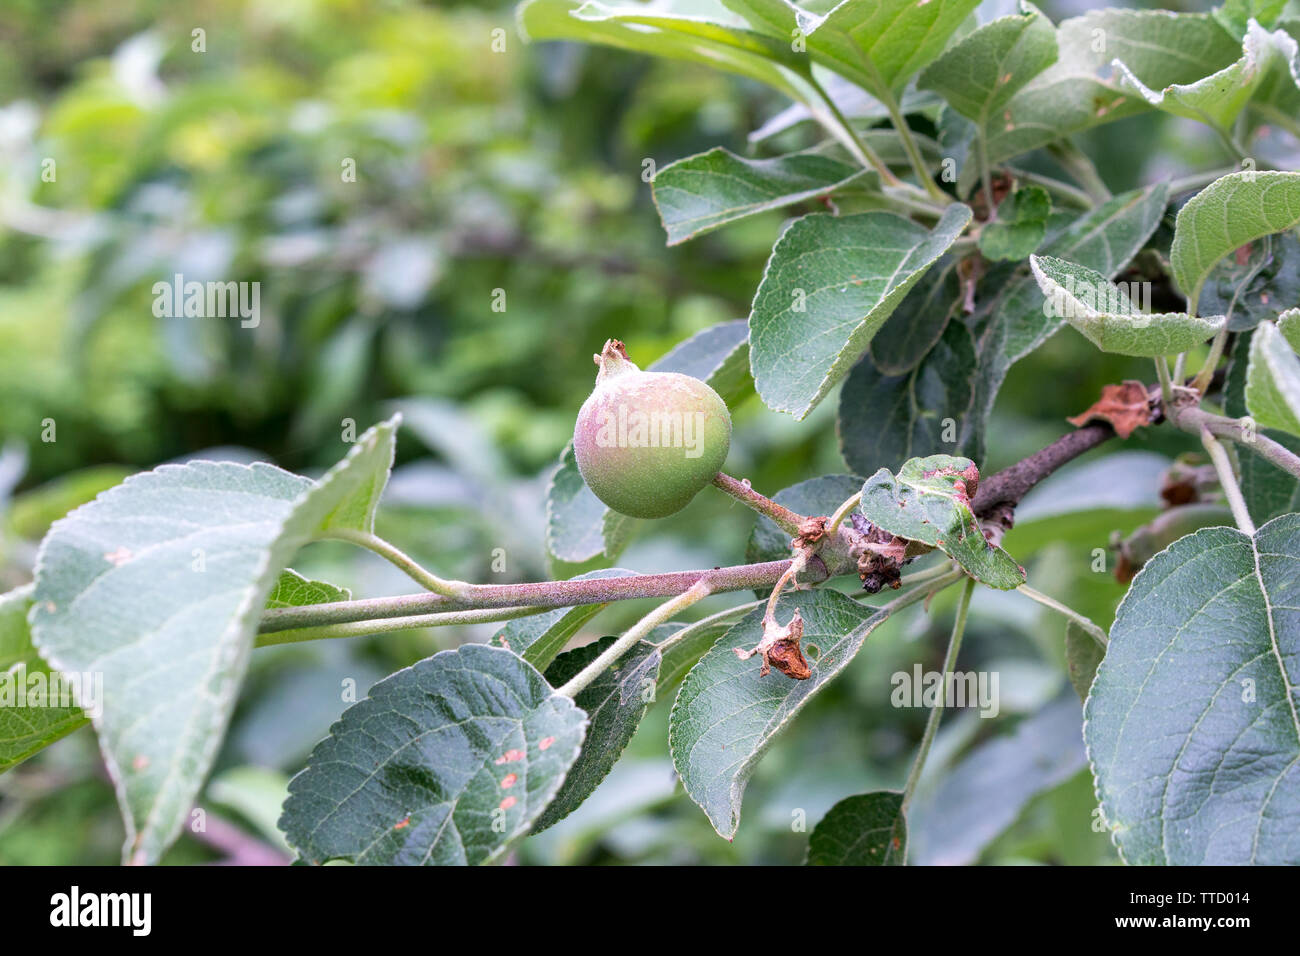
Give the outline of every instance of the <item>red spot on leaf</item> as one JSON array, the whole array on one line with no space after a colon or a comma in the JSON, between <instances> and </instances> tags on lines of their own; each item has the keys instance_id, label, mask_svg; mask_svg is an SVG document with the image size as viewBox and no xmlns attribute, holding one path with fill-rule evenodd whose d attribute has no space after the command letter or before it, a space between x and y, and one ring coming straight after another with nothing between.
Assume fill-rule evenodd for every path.
<instances>
[{"instance_id":1,"label":"red spot on leaf","mask_svg":"<svg viewBox=\"0 0 1300 956\"><path fill-rule=\"evenodd\" d=\"M400 830L408 826L410 822L410 818L409 815L400 821L394 826L394 830Z\"/></svg>"},{"instance_id":2,"label":"red spot on leaf","mask_svg":"<svg viewBox=\"0 0 1300 956\"><path fill-rule=\"evenodd\" d=\"M500 786L504 789L507 789L511 787L517 782L518 778L517 774L511 773L506 776L501 782Z\"/></svg>"},{"instance_id":3,"label":"red spot on leaf","mask_svg":"<svg viewBox=\"0 0 1300 956\"><path fill-rule=\"evenodd\" d=\"M509 762L519 761L525 757L524 751L516 749L509 750L495 761L496 766Z\"/></svg>"},{"instance_id":4,"label":"red spot on leaf","mask_svg":"<svg viewBox=\"0 0 1300 956\"><path fill-rule=\"evenodd\" d=\"M502 810L508 810L517 804L517 799L513 796L507 796L500 802L499 807Z\"/></svg>"},{"instance_id":5,"label":"red spot on leaf","mask_svg":"<svg viewBox=\"0 0 1300 956\"><path fill-rule=\"evenodd\" d=\"M555 736L548 736L540 741L538 746L541 751L547 750L555 741Z\"/></svg>"}]
</instances>

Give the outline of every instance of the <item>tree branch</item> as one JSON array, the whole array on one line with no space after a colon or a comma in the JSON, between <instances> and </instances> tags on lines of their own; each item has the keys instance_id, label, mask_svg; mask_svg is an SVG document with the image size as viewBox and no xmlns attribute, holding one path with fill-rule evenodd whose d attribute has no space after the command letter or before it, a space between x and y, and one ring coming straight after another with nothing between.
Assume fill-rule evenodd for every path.
<instances>
[{"instance_id":1,"label":"tree branch","mask_svg":"<svg viewBox=\"0 0 1300 956\"><path fill-rule=\"evenodd\" d=\"M1213 414L1193 405L1189 404L1172 408L1166 416L1178 429L1200 436L1202 428L1217 437L1226 438L1261 456L1284 471L1300 478L1300 457L1282 445L1259 432L1257 426L1252 428L1243 421Z\"/></svg>"},{"instance_id":2,"label":"tree branch","mask_svg":"<svg viewBox=\"0 0 1300 956\"><path fill-rule=\"evenodd\" d=\"M719 472L714 478L712 483L722 491L753 510L770 518L787 533L793 536L799 534L799 528L806 517L786 508L754 490L748 483Z\"/></svg>"},{"instance_id":3,"label":"tree branch","mask_svg":"<svg viewBox=\"0 0 1300 956\"><path fill-rule=\"evenodd\" d=\"M790 568L790 559L752 564L658 574L640 574L617 578L533 582L501 585L468 585L451 595L423 593L268 610L263 616L258 632L265 635L307 628L329 628L316 634L302 631L280 638L259 637L259 644L392 629L381 624L359 626L355 631L335 626L387 619L410 618L409 627L474 620L504 619L549 609L644 598L677 597L700 581L709 593L772 589ZM971 506L981 520L1008 530L1013 525L1015 508L1032 488L1064 465L1116 435L1110 423L1097 420L1067 433L1032 455L982 480ZM1300 477L1300 457L1238 420L1212 414L1187 401L1162 410L1158 386L1149 386L1153 425L1167 417L1174 426L1199 436L1202 429L1244 445L1282 469ZM719 472L713 484L795 535L804 517L766 498L742 482ZM825 551L800 574L803 583L814 584L855 570ZM500 614L500 609L516 609L514 613Z\"/></svg>"},{"instance_id":4,"label":"tree branch","mask_svg":"<svg viewBox=\"0 0 1300 956\"><path fill-rule=\"evenodd\" d=\"M1011 527L1015 508L1028 491L1059 468L1114 436L1116 432L1108 422L1092 422L1063 435L1039 451L982 481L972 502L972 509L978 517L999 522L1005 528Z\"/></svg>"},{"instance_id":5,"label":"tree branch","mask_svg":"<svg viewBox=\"0 0 1300 956\"><path fill-rule=\"evenodd\" d=\"M676 596L702 580L711 593L770 588L780 579L790 564L789 559L729 567L610 578L495 585L471 585L468 590L456 598L424 593L269 610L264 614L259 630L264 634L296 628L346 623L371 619L473 609L527 607L545 609L611 602L639 598ZM807 581L815 583L829 576L822 570L809 568Z\"/></svg>"}]
</instances>

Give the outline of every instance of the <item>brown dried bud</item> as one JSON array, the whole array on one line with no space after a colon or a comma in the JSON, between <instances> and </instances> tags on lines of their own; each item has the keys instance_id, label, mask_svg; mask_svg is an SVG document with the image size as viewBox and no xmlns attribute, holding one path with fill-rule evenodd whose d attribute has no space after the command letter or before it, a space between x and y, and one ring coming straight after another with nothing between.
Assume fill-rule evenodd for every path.
<instances>
[{"instance_id":1,"label":"brown dried bud","mask_svg":"<svg viewBox=\"0 0 1300 956\"><path fill-rule=\"evenodd\" d=\"M797 536L792 540L791 544L793 549L803 549L825 537L826 531L826 525L829 520L827 516L818 516L816 517L809 517L799 524Z\"/></svg>"},{"instance_id":2,"label":"brown dried bud","mask_svg":"<svg viewBox=\"0 0 1300 956\"><path fill-rule=\"evenodd\" d=\"M786 676L796 680L805 680L811 676L811 670L802 652L801 645L803 630L803 622L797 607L789 624L783 627L770 620L766 624L763 638L753 649L745 650L734 648L733 652L743 661L757 654L763 659L759 677L766 676L773 667Z\"/></svg>"},{"instance_id":3,"label":"brown dried bud","mask_svg":"<svg viewBox=\"0 0 1300 956\"><path fill-rule=\"evenodd\" d=\"M763 652L764 663L759 675L764 677L772 666L788 677L797 680L807 680L811 675L811 670L801 650L803 623L797 609L788 627L782 629L783 634L775 639Z\"/></svg>"}]
</instances>

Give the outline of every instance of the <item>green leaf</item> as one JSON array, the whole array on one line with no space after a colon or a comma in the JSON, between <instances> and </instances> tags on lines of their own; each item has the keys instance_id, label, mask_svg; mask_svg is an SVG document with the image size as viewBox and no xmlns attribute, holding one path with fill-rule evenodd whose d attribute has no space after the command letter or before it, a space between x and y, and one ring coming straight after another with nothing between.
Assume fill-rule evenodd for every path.
<instances>
[{"instance_id":1,"label":"green leaf","mask_svg":"<svg viewBox=\"0 0 1300 956\"><path fill-rule=\"evenodd\" d=\"M985 257L992 260L1021 260L1033 253L1041 244L1046 234L1046 225L1051 212L1051 200L1046 190L1038 186L1027 186L1019 189L1000 203L996 220L987 224L981 231L978 246Z\"/></svg>"},{"instance_id":2,"label":"green leaf","mask_svg":"<svg viewBox=\"0 0 1300 956\"><path fill-rule=\"evenodd\" d=\"M490 643L507 648L540 670L548 667L575 634L607 604L597 603L566 608L559 608L509 622L492 638ZM575 576L572 580L606 579L629 576L635 572L617 568L597 570Z\"/></svg>"},{"instance_id":3,"label":"green leaf","mask_svg":"<svg viewBox=\"0 0 1300 956\"><path fill-rule=\"evenodd\" d=\"M1272 26L1285 7L1287 0L1227 0L1223 4L1212 11L1212 16L1227 30L1235 36L1244 36L1252 19L1267 27Z\"/></svg>"},{"instance_id":4,"label":"green leaf","mask_svg":"<svg viewBox=\"0 0 1300 956\"><path fill-rule=\"evenodd\" d=\"M768 407L803 418L866 352L873 336L911 288L959 236L972 217L968 206L951 204L932 232L894 214L875 212L843 217L815 213L792 222L775 244L749 318L751 367L759 394Z\"/></svg>"},{"instance_id":5,"label":"green leaf","mask_svg":"<svg viewBox=\"0 0 1300 956\"><path fill-rule=\"evenodd\" d=\"M652 185L653 197L671 246L723 225L759 212L780 208L827 194L863 178L876 179L875 173L816 149L768 159L745 159L721 147L675 162L656 172Z\"/></svg>"},{"instance_id":6,"label":"green leaf","mask_svg":"<svg viewBox=\"0 0 1300 956\"><path fill-rule=\"evenodd\" d=\"M351 591L325 582L308 579L292 569L285 569L280 575L267 598L266 607L270 609L312 605L351 600Z\"/></svg>"},{"instance_id":7,"label":"green leaf","mask_svg":"<svg viewBox=\"0 0 1300 956\"><path fill-rule=\"evenodd\" d=\"M1278 315L1277 328L1294 351L1300 354L1300 308L1292 308Z\"/></svg>"},{"instance_id":8,"label":"green leaf","mask_svg":"<svg viewBox=\"0 0 1300 956\"><path fill-rule=\"evenodd\" d=\"M1092 127L1150 109L1143 99L1122 84L1111 63L1117 59L1152 89L1193 82L1236 61L1241 53L1240 44L1207 15L1107 8L1062 21L1057 28L1058 60L1010 98L983 126L990 162L995 164ZM971 164L967 164L962 179L976 175Z\"/></svg>"},{"instance_id":9,"label":"green leaf","mask_svg":"<svg viewBox=\"0 0 1300 956\"><path fill-rule=\"evenodd\" d=\"M1136 577L1119 609L1108 648L1086 705L1085 736L1103 810L1118 848L1130 864L1221 865L1300 863L1295 821L1300 814L1300 722L1297 718L1300 646L1300 515L1286 515L1264 524L1253 537L1231 528L1208 528L1182 538L1152 559Z\"/></svg>"},{"instance_id":10,"label":"green leaf","mask_svg":"<svg viewBox=\"0 0 1300 956\"><path fill-rule=\"evenodd\" d=\"M1242 56L1235 62L1192 83L1174 83L1160 90L1151 89L1133 74L1124 63L1117 60L1115 65L1122 85L1132 89L1153 107L1176 116L1207 123L1226 135L1264 77L1274 68L1285 63L1286 55L1280 45L1294 44L1284 32L1278 30L1276 37L1253 22L1245 35Z\"/></svg>"},{"instance_id":11,"label":"green leaf","mask_svg":"<svg viewBox=\"0 0 1300 956\"><path fill-rule=\"evenodd\" d=\"M539 832L557 823L580 806L609 773L635 732L650 703L654 700L661 657L659 650L651 643L641 641L612 667L604 672L574 698L575 705L588 715L589 723L580 755L568 772L560 789L535 824L533 832ZM559 656L545 673L551 686L560 686L576 675L615 641L616 637L607 637Z\"/></svg>"},{"instance_id":12,"label":"green leaf","mask_svg":"<svg viewBox=\"0 0 1300 956\"><path fill-rule=\"evenodd\" d=\"M776 613L777 621L787 621L796 608L804 621L804 646L815 645L821 652L809 662L813 674L805 681L792 680L774 669L760 678L757 660L741 661L733 650L754 648L762 637L762 608L756 609L736 624L704 656L682 684L670 717L669 741L675 766L689 796L703 809L718 833L729 840L736 833L744 789L759 759L780 731L816 692L844 668L861 647L872 630L886 619L887 613L866 608L839 593L821 589L789 593L781 598Z\"/></svg>"},{"instance_id":13,"label":"green leaf","mask_svg":"<svg viewBox=\"0 0 1300 956\"><path fill-rule=\"evenodd\" d=\"M1263 320L1276 318L1279 304L1300 301L1300 237L1294 232L1287 232L1254 242L1223 259L1212 268L1203 286L1199 302L1199 311L1208 315L1227 314L1229 331L1246 331L1254 328Z\"/></svg>"},{"instance_id":14,"label":"green leaf","mask_svg":"<svg viewBox=\"0 0 1300 956\"><path fill-rule=\"evenodd\" d=\"M978 5L978 0L929 0L925 4L911 0L844 0L828 12L807 34L808 51L817 61L856 83L880 100L899 97L912 77L942 53L949 40Z\"/></svg>"},{"instance_id":15,"label":"green leaf","mask_svg":"<svg viewBox=\"0 0 1300 956\"><path fill-rule=\"evenodd\" d=\"M1007 282L982 313L976 331L978 364L971 410L962 420L961 452L982 460L982 432L999 390L1012 365L1044 343L1065 324L1062 317L1045 315L1045 300L1030 270L1026 267ZM1048 240L1043 253L1065 259L1113 278L1143 246L1160 223L1165 207L1169 185L1160 183L1147 188L1122 194L1078 218L1058 235Z\"/></svg>"},{"instance_id":16,"label":"green leaf","mask_svg":"<svg viewBox=\"0 0 1300 956\"><path fill-rule=\"evenodd\" d=\"M551 477L547 492L547 549L550 554L561 561L577 564L600 557L612 560L617 558L625 546L636 520L608 509L587 487L578 469L571 441L562 454L560 463Z\"/></svg>"},{"instance_id":17,"label":"green leaf","mask_svg":"<svg viewBox=\"0 0 1300 956\"><path fill-rule=\"evenodd\" d=\"M27 585L0 596L0 773L4 772L50 744L88 723L88 719L78 706L49 706L52 696L63 689L62 682L55 679L32 645L27 621L33 587ZM38 692L42 695L39 700L32 695Z\"/></svg>"},{"instance_id":18,"label":"green leaf","mask_svg":"<svg viewBox=\"0 0 1300 956\"><path fill-rule=\"evenodd\" d=\"M952 46L918 77L918 88L935 90L955 109L983 129L1012 96L1027 83L1057 60L1056 32L1049 20L1030 3L1021 2L1022 14L1002 17L985 24Z\"/></svg>"},{"instance_id":19,"label":"green leaf","mask_svg":"<svg viewBox=\"0 0 1300 956\"><path fill-rule=\"evenodd\" d=\"M938 342L950 320L962 305L961 284L952 257L947 257L936 266L940 275L914 287L903 300L872 339L869 353L876 368L889 376L901 376L915 368Z\"/></svg>"},{"instance_id":20,"label":"green leaf","mask_svg":"<svg viewBox=\"0 0 1300 956\"><path fill-rule=\"evenodd\" d=\"M1288 230L1300 223L1300 172L1251 171L1228 174L1212 183L1186 203L1178 213L1170 254L1170 263L1175 280L1195 311L1201 287L1216 262L1241 246L1263 236Z\"/></svg>"},{"instance_id":21,"label":"green leaf","mask_svg":"<svg viewBox=\"0 0 1300 956\"><path fill-rule=\"evenodd\" d=\"M810 105L810 92L799 80L798 73L807 67L796 58L789 41L783 44L718 19L696 18L659 11L653 6L635 4L613 7L573 0L527 0L517 10L518 31L526 40L570 40L607 45L645 54L700 63L767 84Z\"/></svg>"},{"instance_id":22,"label":"green leaf","mask_svg":"<svg viewBox=\"0 0 1300 956\"><path fill-rule=\"evenodd\" d=\"M1261 427L1278 429L1300 437L1300 359L1274 323L1264 322L1252 334L1245 392L1245 398L1250 414Z\"/></svg>"},{"instance_id":23,"label":"green leaf","mask_svg":"<svg viewBox=\"0 0 1300 956\"><path fill-rule=\"evenodd\" d=\"M1241 490L1251 516L1258 526L1279 515L1300 511L1300 482L1294 476L1258 455L1249 452L1238 456ZM1248 332L1239 336L1234 344L1224 390L1225 412L1233 418L1248 415L1245 396L1249 358L1254 332ZM1300 455L1300 438L1284 433L1264 430L1264 434Z\"/></svg>"},{"instance_id":24,"label":"green leaf","mask_svg":"<svg viewBox=\"0 0 1300 956\"><path fill-rule=\"evenodd\" d=\"M818 81L844 117L854 121L860 135L871 133L870 124L890 118L888 108L860 87L833 73L821 76ZM796 103L772 117L748 136L750 144L759 144L789 130L814 120L814 116L807 106ZM904 115L929 111L941 105L940 99L930 92L919 92L909 86L904 92L899 103L900 112Z\"/></svg>"},{"instance_id":25,"label":"green leaf","mask_svg":"<svg viewBox=\"0 0 1300 956\"><path fill-rule=\"evenodd\" d=\"M934 791L916 800L910 815L913 861L920 865L968 865L977 862L982 851L1019 818L1032 798L1059 785L1080 771L1087 763L1082 741L1080 703L1068 689L1017 725L1012 732L992 737L970 750L942 779Z\"/></svg>"},{"instance_id":26,"label":"green leaf","mask_svg":"<svg viewBox=\"0 0 1300 956\"><path fill-rule=\"evenodd\" d=\"M778 40L764 33L755 32L723 19L697 14L687 15L661 11L652 5L639 3L607 4L594 0L588 0L570 14L573 18L583 22L603 25L613 23L626 24L649 28L641 32L657 39L666 34L681 36L698 43L712 54L727 55L739 52L779 63L797 72L808 70L806 58L794 52L789 38ZM642 47L647 52L661 53L659 47Z\"/></svg>"},{"instance_id":27,"label":"green leaf","mask_svg":"<svg viewBox=\"0 0 1300 956\"><path fill-rule=\"evenodd\" d=\"M550 554L561 561L577 564L597 558L615 559L625 548L637 521L609 509L585 486L570 443L565 449L547 490L547 547ZM679 372L704 380L730 405L750 389L748 338L748 324L743 318L707 328L679 344L647 369L658 372Z\"/></svg>"},{"instance_id":28,"label":"green leaf","mask_svg":"<svg viewBox=\"0 0 1300 956\"><path fill-rule=\"evenodd\" d=\"M585 714L567 697L556 693L537 670L505 649L470 644L436 654L377 683L364 700L349 708L311 755L307 767L292 780L279 827L309 864L343 859L357 864L406 865L474 865L494 861L530 829L556 794L579 753L586 724Z\"/></svg>"},{"instance_id":29,"label":"green leaf","mask_svg":"<svg viewBox=\"0 0 1300 956\"><path fill-rule=\"evenodd\" d=\"M1098 667L1104 655L1105 651L1092 636L1074 621L1067 621L1066 634L1066 662L1069 679L1080 700L1086 700Z\"/></svg>"},{"instance_id":30,"label":"green leaf","mask_svg":"<svg viewBox=\"0 0 1300 956\"><path fill-rule=\"evenodd\" d=\"M1213 336L1226 322L1226 316L1202 317L1181 313L1144 313L1134 306L1127 293L1096 271L1050 256L1030 256L1031 269L1052 313L1062 317L1102 351L1138 357L1153 357L1178 353L1195 347Z\"/></svg>"},{"instance_id":31,"label":"green leaf","mask_svg":"<svg viewBox=\"0 0 1300 956\"><path fill-rule=\"evenodd\" d=\"M844 501L861 491L863 479L850 475L827 475L808 479L778 491L773 497L774 501L798 513L813 516L831 516ZM746 560L755 563L764 561L788 559L791 552L791 535L780 528L767 516L758 516L746 548Z\"/></svg>"},{"instance_id":32,"label":"green leaf","mask_svg":"<svg viewBox=\"0 0 1300 956\"><path fill-rule=\"evenodd\" d=\"M334 528L367 530L391 466L397 417L367 431L340 463L315 482L265 464L201 462L165 466L133 477L54 524L38 554L32 623L33 643L52 667L64 672L102 672L104 692L102 714L93 718L108 769L116 785L127 831L126 861L155 863L183 825L220 745L244 675L259 617L282 570L302 544Z\"/></svg>"},{"instance_id":33,"label":"green leaf","mask_svg":"<svg viewBox=\"0 0 1300 956\"><path fill-rule=\"evenodd\" d=\"M676 639L676 635L689 626L676 623L661 625L652 631L649 639L659 646L671 638L675 640L663 652L657 682L656 695L662 697L674 692L681 681L700 659L732 626L732 621L721 621L706 626L694 628L684 638Z\"/></svg>"},{"instance_id":34,"label":"green leaf","mask_svg":"<svg viewBox=\"0 0 1300 956\"><path fill-rule=\"evenodd\" d=\"M706 328L680 343L647 368L651 372L676 372L694 377L706 382L729 404L733 404L753 387L749 371L748 322L744 319L737 319Z\"/></svg>"},{"instance_id":35,"label":"green leaf","mask_svg":"<svg viewBox=\"0 0 1300 956\"><path fill-rule=\"evenodd\" d=\"M1254 123L1277 124L1295 136L1300 128L1300 60L1300 20L1293 18L1278 23L1281 28L1270 35L1275 48L1274 54L1268 58L1263 75L1259 81L1249 108L1253 115L1249 117Z\"/></svg>"},{"instance_id":36,"label":"green leaf","mask_svg":"<svg viewBox=\"0 0 1300 956\"><path fill-rule=\"evenodd\" d=\"M815 23L818 17L787 0L720 0L723 6L739 15L756 30L778 39L793 41L795 31L804 31Z\"/></svg>"},{"instance_id":37,"label":"green leaf","mask_svg":"<svg viewBox=\"0 0 1300 956\"><path fill-rule=\"evenodd\" d=\"M912 458L901 466L896 477L883 467L863 484L859 510L868 521L894 535L940 548L983 584L1000 589L1014 589L1025 582L1025 573L1008 553L986 540L970 506L969 482L971 492L979 473L971 460L944 455L936 455L924 458Z\"/></svg>"},{"instance_id":38,"label":"green leaf","mask_svg":"<svg viewBox=\"0 0 1300 956\"><path fill-rule=\"evenodd\" d=\"M962 321L951 321L940 340L915 369L901 376L888 376L876 369L870 359L864 359L850 373L840 394L838 431L841 454L849 467L867 475L880 468L897 469L910 458L955 450L959 424L971 402L976 359L973 336Z\"/></svg>"},{"instance_id":39,"label":"green leaf","mask_svg":"<svg viewBox=\"0 0 1300 956\"><path fill-rule=\"evenodd\" d=\"M843 866L906 865L907 828L902 806L902 793L890 791L880 791L848 797L836 803L816 826L810 836L806 865Z\"/></svg>"}]
</instances>

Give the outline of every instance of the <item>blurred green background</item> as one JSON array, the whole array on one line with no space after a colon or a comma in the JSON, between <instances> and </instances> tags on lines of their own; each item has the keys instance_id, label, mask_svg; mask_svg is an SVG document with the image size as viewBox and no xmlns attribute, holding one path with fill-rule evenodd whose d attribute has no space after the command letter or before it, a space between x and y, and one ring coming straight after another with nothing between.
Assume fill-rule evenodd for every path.
<instances>
[{"instance_id":1,"label":"blurred green background","mask_svg":"<svg viewBox=\"0 0 1300 956\"><path fill-rule=\"evenodd\" d=\"M0 591L29 580L36 546L51 521L131 472L190 457L260 458L312 475L342 457L347 420L359 431L401 406L407 417L380 531L442 574L495 583L550 575L543 544L545 484L594 376L591 354L613 335L645 366L698 329L745 315L783 214L760 216L668 250L641 169L721 144L744 152L747 133L786 105L768 90L702 68L587 47L522 44L508 3L423 4L376 0L213 0L183 4L155 0L5 0L0 30ZM839 797L901 783L926 712L889 706L890 673L940 663L950 614L941 600L931 616L908 615L874 636L866 654L805 712L758 769L737 841L723 842L674 784L665 741L669 700L654 709L615 773L581 812L517 852L519 862L799 862L812 825ZM1012 596L980 594L960 666L998 668L1004 709L998 721L950 717L928 769L960 768L920 806L916 852L922 862L1114 862L1108 840L1092 831L1092 783L1080 765L1054 761L1078 727L1024 723L1062 693L1061 621ZM446 646L491 636L491 625L259 651L203 806L210 813L270 843L285 783L343 707L343 681L364 690L383 675ZM0 863L115 863L123 832L89 730L82 731L0 779ZM1113 528L1132 528L1152 512L1159 459L1191 447L1179 437L1150 433L1128 442L1127 473L1147 476L1126 507L1078 523L1024 520L1007 542L1038 586L1108 624L1122 589L1091 564ZM1148 375L1146 364L1101 355L1068 330L1013 370L989 431L989 472L1050 440L1110 382ZM833 397L803 423L766 410L752 395L735 408L736 433L728 469L769 493L808 477L845 471L836 446ZM1211 134L1191 125L1147 114L1080 137L1113 190L1226 162ZM678 517L644 525L618 565L646 572L740 562L751 523L746 511L708 490ZM261 323L154 317L152 285L173 275L261 283ZM340 546L314 545L294 566L368 595L408 591L410 583L380 561ZM979 766L1021 755L1047 774L1031 787L1032 768L1010 764L995 782L961 780L962 754L1002 742ZM219 840L185 837L168 862L220 859ZM606 610L582 637L614 632L646 609L639 603ZM1042 3L1053 20L1083 11L1085 4ZM960 827L959 808L995 820ZM1033 748L1004 746L1017 732L1033 736Z\"/></svg>"}]
</instances>

